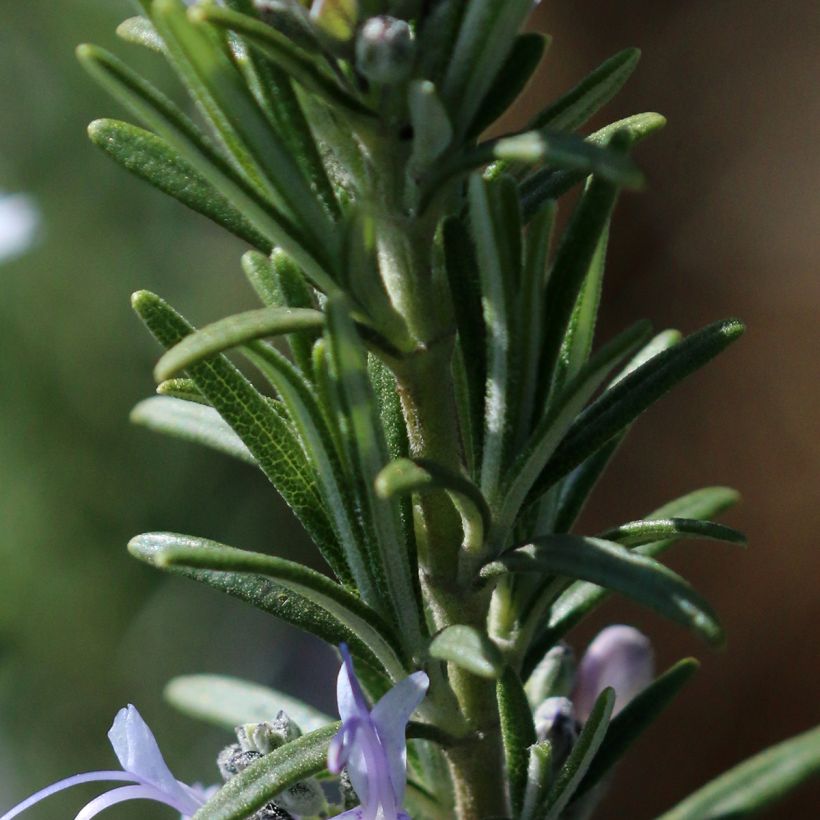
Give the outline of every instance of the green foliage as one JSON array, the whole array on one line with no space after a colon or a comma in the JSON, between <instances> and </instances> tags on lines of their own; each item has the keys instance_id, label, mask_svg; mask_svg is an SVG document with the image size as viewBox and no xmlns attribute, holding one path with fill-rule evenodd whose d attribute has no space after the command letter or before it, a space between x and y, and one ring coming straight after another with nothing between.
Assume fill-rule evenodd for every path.
<instances>
[{"instance_id":1,"label":"green foliage","mask_svg":"<svg viewBox=\"0 0 820 820\"><path fill-rule=\"evenodd\" d=\"M411 755L412 791L419 806L454 807L457 817L477 817L465 795L475 794L484 815L558 819L599 793L595 788L635 737L660 713L696 667L685 660L663 675L610 722L616 693L604 690L565 760L538 735L523 680L570 628L614 590L720 644L724 634L711 608L684 580L656 560L671 543L690 537L745 543L743 534L709 520L737 499L726 488L708 488L594 537L571 531L583 505L632 424L659 398L722 351L744 331L739 320L719 321L688 337L639 322L603 344L595 337L609 235L620 190L644 184L631 150L666 121L652 112L617 120L587 136L577 131L616 94L638 63L634 48L616 54L518 131L480 142L528 82L547 48L544 37L519 33L532 0L332 5L277 4L260 15L254 4L144 0L145 16L123 22L119 35L168 60L197 113L192 117L111 54L91 45L79 47L80 60L148 129L107 119L92 123L90 137L116 162L250 244L241 267L263 305L195 329L153 293L136 293L133 307L165 351L155 370L161 394L135 407L133 421L231 454L261 469L301 521L336 580L288 560L165 532L137 536L129 548L142 561L219 589L333 643L348 642L372 695L422 665L433 681ZM287 786L323 770L333 725L315 730L255 762L235 777L196 815L209 820L247 817ZM167 696L184 711L223 725L282 703L312 727L325 719L290 700L237 681L204 676L172 681ZM411 22L411 46L381 58L406 62L374 79L355 44L365 17L389 11ZM719 781L693 800L716 806L740 783L748 784L743 810L801 779L781 763L796 748L807 772L817 759L814 743L804 739L769 758L782 777L764 788L743 770L728 788ZM551 250L560 197L581 182L584 190ZM252 381L225 354L239 356L255 370ZM442 753L430 741L447 745L450 773L443 776ZM503 753L503 768L486 756Z\"/></svg>"}]
</instances>

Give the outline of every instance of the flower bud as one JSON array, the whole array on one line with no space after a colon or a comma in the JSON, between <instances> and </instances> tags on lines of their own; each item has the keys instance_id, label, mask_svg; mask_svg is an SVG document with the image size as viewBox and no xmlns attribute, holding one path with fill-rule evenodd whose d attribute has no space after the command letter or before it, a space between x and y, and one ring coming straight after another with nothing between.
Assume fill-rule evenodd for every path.
<instances>
[{"instance_id":1,"label":"flower bud","mask_svg":"<svg viewBox=\"0 0 820 820\"><path fill-rule=\"evenodd\" d=\"M387 16L379 16L368 19L359 31L356 44L356 65L361 74L373 82L384 84L395 84L407 78L412 70L415 52L415 44L411 28L405 21Z\"/></svg>"},{"instance_id":2,"label":"flower bud","mask_svg":"<svg viewBox=\"0 0 820 820\"><path fill-rule=\"evenodd\" d=\"M574 653L571 647L564 643L560 643L550 649L536 667L526 683L525 688L530 703L535 707L542 703L545 699L558 696L568 697L572 691L574 683L575 663Z\"/></svg>"},{"instance_id":3,"label":"flower bud","mask_svg":"<svg viewBox=\"0 0 820 820\"><path fill-rule=\"evenodd\" d=\"M633 627L622 625L613 625L602 630L590 644L579 664L575 689L572 696L578 718L582 723L588 719L597 698L604 689L612 687L616 694L613 715L625 707L633 697L648 685L654 677L654 659L651 644L647 637Z\"/></svg>"},{"instance_id":4,"label":"flower bud","mask_svg":"<svg viewBox=\"0 0 820 820\"><path fill-rule=\"evenodd\" d=\"M573 704L567 697L549 697L536 710L534 716L536 735L539 741L548 741L552 748L552 765L554 769L561 766L570 752L578 736L578 725Z\"/></svg>"}]
</instances>

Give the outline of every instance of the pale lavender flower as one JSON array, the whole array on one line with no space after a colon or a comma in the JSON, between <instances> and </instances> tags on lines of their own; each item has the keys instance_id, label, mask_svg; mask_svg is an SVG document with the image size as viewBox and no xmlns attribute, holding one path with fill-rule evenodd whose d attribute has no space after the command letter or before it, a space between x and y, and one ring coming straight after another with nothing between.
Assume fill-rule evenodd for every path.
<instances>
[{"instance_id":1,"label":"pale lavender flower","mask_svg":"<svg viewBox=\"0 0 820 820\"><path fill-rule=\"evenodd\" d=\"M354 671L352 660L346 646L341 645L343 664L337 680L337 697L342 726L331 742L328 753L328 769L338 775L346 765L350 780L362 805L336 816L350 820L411 820L402 807L406 783L406 725L425 695L430 682L425 672L417 672L402 680L386 693L371 710Z\"/></svg>"},{"instance_id":2,"label":"pale lavender flower","mask_svg":"<svg viewBox=\"0 0 820 820\"><path fill-rule=\"evenodd\" d=\"M92 800L76 815L75 820L89 820L111 806L130 800L150 800L165 804L177 810L187 819L206 803L210 790L189 786L175 779L164 760L153 734L134 706L130 705L118 713L108 734L109 739L122 767L120 771L99 771L76 775L60 781L36 793L3 815L0 820L9 820L49 796L78 784L97 781L123 781L131 785L117 787Z\"/></svg>"},{"instance_id":3,"label":"pale lavender flower","mask_svg":"<svg viewBox=\"0 0 820 820\"><path fill-rule=\"evenodd\" d=\"M624 625L613 625L602 630L589 645L579 664L572 699L577 719L583 724L588 718L597 698L605 688L612 687L616 694L613 715L617 713L654 679L654 658L650 640L635 628Z\"/></svg>"},{"instance_id":4,"label":"pale lavender flower","mask_svg":"<svg viewBox=\"0 0 820 820\"><path fill-rule=\"evenodd\" d=\"M6 194L0 191L0 262L16 257L28 250L35 240L40 223L40 213L32 198L24 193Z\"/></svg>"}]
</instances>

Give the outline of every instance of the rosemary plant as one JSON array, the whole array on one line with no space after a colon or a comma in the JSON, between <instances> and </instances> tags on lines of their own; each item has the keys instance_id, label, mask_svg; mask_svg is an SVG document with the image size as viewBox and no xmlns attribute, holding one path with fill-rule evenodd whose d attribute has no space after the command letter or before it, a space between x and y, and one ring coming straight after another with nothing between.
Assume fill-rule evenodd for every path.
<instances>
[{"instance_id":1,"label":"rosemary plant","mask_svg":"<svg viewBox=\"0 0 820 820\"><path fill-rule=\"evenodd\" d=\"M79 60L142 124L100 119L89 126L91 140L118 163L248 243L241 267L263 306L196 329L158 295L135 293L133 308L166 352L155 367L159 394L134 408L134 422L218 449L260 469L290 506L327 563L327 576L287 560L174 533L143 533L128 545L136 558L232 595L342 648L338 723L286 695L225 677L195 676L171 681L169 699L188 713L237 730L237 741L218 756L225 785L219 790L185 786L174 779L135 708L122 710L109 735L123 769L79 777L129 782L93 801L77 817L88 818L123 799L152 798L200 820L285 817L440 818L551 818L588 816L604 799L612 767L690 678L698 663L686 658L656 677L648 639L630 627L612 626L599 635L575 667L563 637L611 593L626 595L717 645L724 635L714 611L688 583L657 560L673 543L691 537L744 543L743 534L711 520L738 499L724 487L700 488L638 519L590 536L576 532L576 519L604 469L643 410L741 336L744 325L731 318L686 336L639 322L600 345L594 339L611 217L620 191L644 185L632 148L665 125L659 113L637 113L584 136L579 130L621 88L639 61L634 48L614 55L516 132L488 139L483 136L518 97L547 50L548 37L521 32L533 0L233 0L143 0L141 16L124 21L117 33L169 61L194 103L186 112L118 58L96 46L80 46ZM664 818L740 817L766 804L819 768L820 737L815 730L752 759L670 811ZM555 230L558 202L575 187L582 190L560 234ZM5 815L8 819L48 794L81 780L58 783ZM236 352L256 373L253 384L225 355ZM341 776L336 791L320 787L328 772Z\"/></svg>"}]
</instances>

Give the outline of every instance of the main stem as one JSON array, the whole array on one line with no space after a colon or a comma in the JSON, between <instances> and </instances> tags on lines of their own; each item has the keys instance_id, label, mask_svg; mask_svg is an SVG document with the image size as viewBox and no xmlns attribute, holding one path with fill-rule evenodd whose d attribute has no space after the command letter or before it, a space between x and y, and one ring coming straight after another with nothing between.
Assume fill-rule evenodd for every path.
<instances>
[{"instance_id":1,"label":"main stem","mask_svg":"<svg viewBox=\"0 0 820 820\"><path fill-rule=\"evenodd\" d=\"M452 361L455 337L451 315L441 308L444 300L435 283L432 252L438 215L417 219L405 214L403 164L387 151L377 177L379 198L383 206L378 233L380 267L391 296L417 346L414 352L391 363L395 372L407 428L411 457L429 459L456 472L463 472L463 462L456 411ZM495 684L449 664L448 680L471 732L469 739L447 752L456 798L456 816L461 820L474 820L507 814L507 805ZM420 496L414 507L414 515L421 587L434 629L439 630L454 624L465 624L486 632L490 594L475 591L458 577L463 538L461 521L447 494L441 492Z\"/></svg>"}]
</instances>

